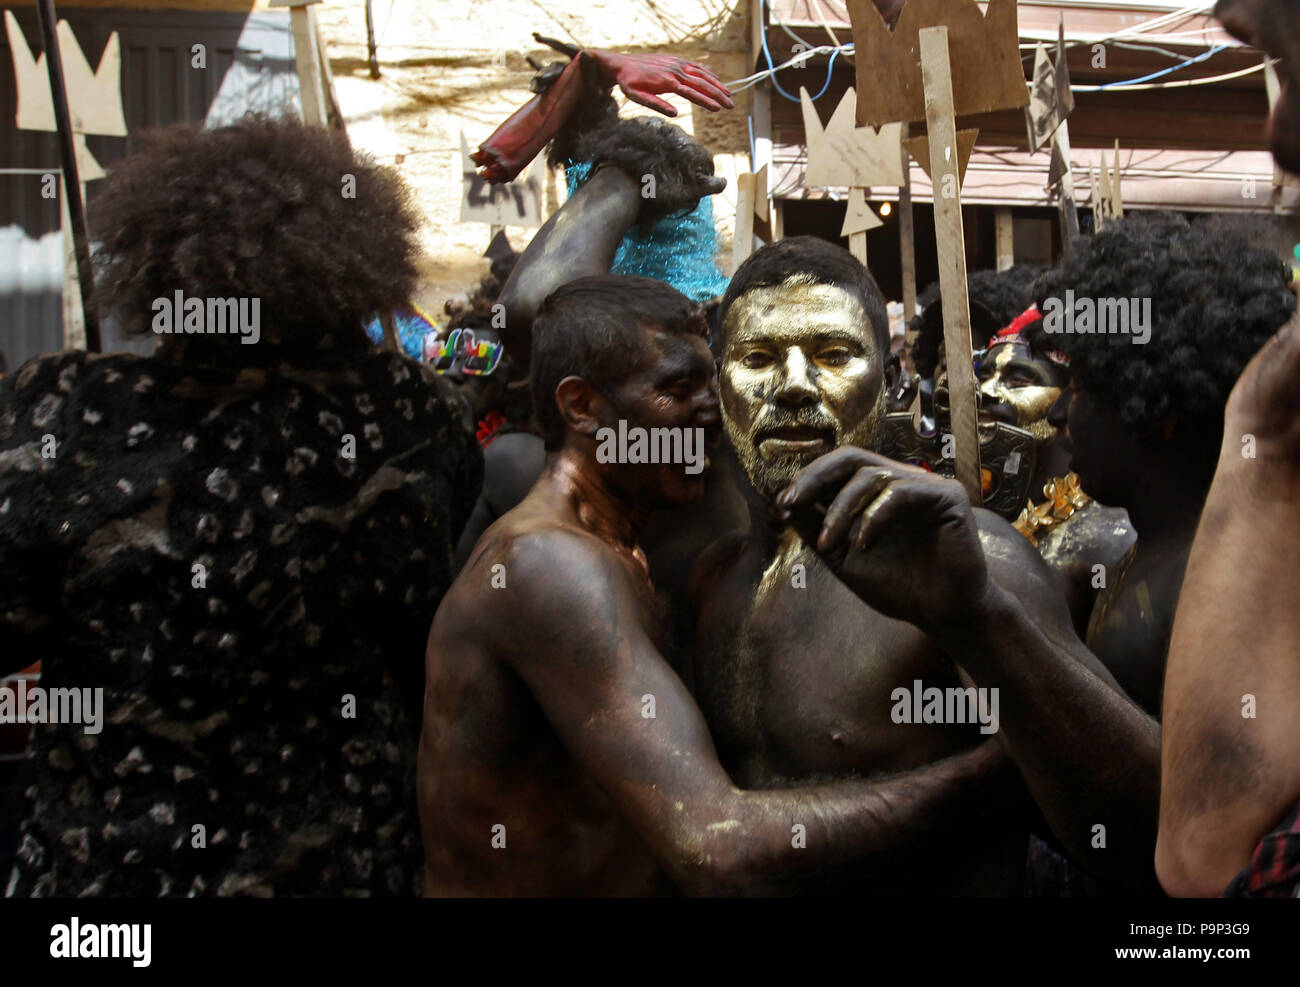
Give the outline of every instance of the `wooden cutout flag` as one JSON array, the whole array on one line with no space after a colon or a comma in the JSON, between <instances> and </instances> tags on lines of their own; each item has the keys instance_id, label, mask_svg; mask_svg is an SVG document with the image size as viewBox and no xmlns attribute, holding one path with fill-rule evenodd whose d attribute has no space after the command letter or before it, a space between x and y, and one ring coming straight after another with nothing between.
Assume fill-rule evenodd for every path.
<instances>
[{"instance_id":1,"label":"wooden cutout flag","mask_svg":"<svg viewBox=\"0 0 1300 987\"><path fill-rule=\"evenodd\" d=\"M1101 152L1100 166L1089 166L1090 185L1090 199L1093 210L1095 231L1100 231L1110 223L1123 217L1119 154L1119 141L1115 140L1113 163L1107 161L1106 152Z\"/></svg>"},{"instance_id":2,"label":"wooden cutout flag","mask_svg":"<svg viewBox=\"0 0 1300 987\"><path fill-rule=\"evenodd\" d=\"M128 134L121 99L120 76L120 42L116 31L110 35L96 70L92 70L67 21L59 21L56 27L62 61L79 178L82 183L104 177L106 173L86 147L85 134L124 137ZM34 58L14 14L5 10L5 26L14 65L17 106L15 124L18 129L57 132L44 53Z\"/></svg>"},{"instance_id":3,"label":"wooden cutout flag","mask_svg":"<svg viewBox=\"0 0 1300 987\"><path fill-rule=\"evenodd\" d=\"M1049 57L1043 43L1039 43L1036 50L1033 81L1029 104L1025 110L1029 149L1032 154L1048 143L1057 129L1068 117L1074 105L1065 53L1063 17L1058 26L1058 38L1054 60Z\"/></svg>"},{"instance_id":4,"label":"wooden cutout flag","mask_svg":"<svg viewBox=\"0 0 1300 987\"><path fill-rule=\"evenodd\" d=\"M842 237L858 233L864 233L869 230L883 226L883 222L867 203L864 188L855 187L850 189L845 216L840 233Z\"/></svg>"},{"instance_id":5,"label":"wooden cutout flag","mask_svg":"<svg viewBox=\"0 0 1300 987\"><path fill-rule=\"evenodd\" d=\"M958 160L958 185L964 184L964 177L967 165L978 135L978 129L967 129L956 132ZM928 136L922 135L903 142L908 151L932 180Z\"/></svg>"},{"instance_id":6,"label":"wooden cutout flag","mask_svg":"<svg viewBox=\"0 0 1300 987\"><path fill-rule=\"evenodd\" d=\"M892 32L871 0L846 0L856 49L857 123L874 127L893 122L908 123L926 118L924 92L918 56L920 29L941 25L948 26L949 61L956 116L1024 107L1029 101L1019 50L1016 0L989 0L985 14L974 0L907 0Z\"/></svg>"},{"instance_id":7,"label":"wooden cutout flag","mask_svg":"<svg viewBox=\"0 0 1300 987\"><path fill-rule=\"evenodd\" d=\"M824 129L806 89L801 87L800 93L807 152L805 184L811 187L843 186L902 185L903 176L900 152L901 124L889 123L877 129L855 126L857 99L855 90L850 86Z\"/></svg>"}]
</instances>

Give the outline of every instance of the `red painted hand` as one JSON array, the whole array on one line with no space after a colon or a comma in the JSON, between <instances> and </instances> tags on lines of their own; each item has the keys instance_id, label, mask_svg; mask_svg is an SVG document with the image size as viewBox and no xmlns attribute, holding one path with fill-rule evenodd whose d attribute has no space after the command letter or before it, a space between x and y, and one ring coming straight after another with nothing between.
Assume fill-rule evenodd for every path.
<instances>
[{"instance_id":1,"label":"red painted hand","mask_svg":"<svg viewBox=\"0 0 1300 987\"><path fill-rule=\"evenodd\" d=\"M605 50L585 49L583 54L595 60L612 86L616 84L628 99L672 117L676 116L676 110L660 96L664 94L677 94L706 109L715 111L734 106L729 90L712 72L694 63L678 57L666 55L621 54Z\"/></svg>"}]
</instances>

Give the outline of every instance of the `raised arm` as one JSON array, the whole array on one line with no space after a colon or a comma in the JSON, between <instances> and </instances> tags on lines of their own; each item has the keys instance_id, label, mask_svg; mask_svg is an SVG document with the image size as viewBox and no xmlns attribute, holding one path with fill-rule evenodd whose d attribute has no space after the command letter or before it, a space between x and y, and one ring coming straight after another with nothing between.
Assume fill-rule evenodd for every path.
<instances>
[{"instance_id":1,"label":"raised arm","mask_svg":"<svg viewBox=\"0 0 1300 987\"><path fill-rule=\"evenodd\" d=\"M1074 633L1069 614L1045 564L1028 543L1001 520L981 510L978 521L960 484L852 447L843 447L807 466L777 503L808 527L805 535L846 583L876 610L920 626L966 673L976 686L999 690L999 738L1015 762L1052 831L1078 862L1096 875L1150 891L1156 887L1152 862L1159 788L1159 727L1123 693ZM1104 850L1093 842L1104 825ZM824 516L812 507L819 503L828 506Z\"/></svg>"},{"instance_id":2,"label":"raised arm","mask_svg":"<svg viewBox=\"0 0 1300 987\"><path fill-rule=\"evenodd\" d=\"M1174 624L1164 689L1163 780L1156 864L1162 884L1171 895L1217 896L1249 861L1258 841L1300 797L1300 746L1295 733L1300 703L1300 437L1300 319L1293 317L1246 367L1228 402L1221 455L1188 563Z\"/></svg>"},{"instance_id":3,"label":"raised arm","mask_svg":"<svg viewBox=\"0 0 1300 987\"><path fill-rule=\"evenodd\" d=\"M509 347L527 347L533 322L544 299L557 288L580 277L608 274L619 244L636 220L641 206L641 183L618 168L609 167L601 169L549 218L523 252L502 290L499 301L505 306L506 325L505 340Z\"/></svg>"},{"instance_id":4,"label":"raised arm","mask_svg":"<svg viewBox=\"0 0 1300 987\"><path fill-rule=\"evenodd\" d=\"M741 791L734 786L719 763L705 723L691 696L642 629L642 614L629 574L611 555L581 536L555 533L519 541L507 562L513 620L501 630L500 649L516 655L513 663L563 742L620 808L680 888L691 894L782 893L847 876L866 882L890 858L954 826L994 800L994 779L1015 783L994 743L912 773L876 782L856 781L790 790ZM528 640L531 646L520 654L517 641Z\"/></svg>"}]
</instances>

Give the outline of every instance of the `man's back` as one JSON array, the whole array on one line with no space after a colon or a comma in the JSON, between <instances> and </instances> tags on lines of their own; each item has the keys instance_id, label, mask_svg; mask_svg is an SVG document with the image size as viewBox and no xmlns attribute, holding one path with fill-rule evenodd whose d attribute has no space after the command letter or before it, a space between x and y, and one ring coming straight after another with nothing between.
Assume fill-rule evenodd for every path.
<instances>
[{"instance_id":1,"label":"man's back","mask_svg":"<svg viewBox=\"0 0 1300 987\"><path fill-rule=\"evenodd\" d=\"M75 353L34 360L6 382L0 406L0 568L0 655L45 658L43 688L104 689L102 733L53 722L37 728L23 839L11 894L411 894L418 871L412 785L413 700L420 688L419 646L430 613L449 581L451 545L473 502L481 466L471 436L429 373L389 354L319 355L306 366L193 370L162 359Z\"/></svg>"}]
</instances>

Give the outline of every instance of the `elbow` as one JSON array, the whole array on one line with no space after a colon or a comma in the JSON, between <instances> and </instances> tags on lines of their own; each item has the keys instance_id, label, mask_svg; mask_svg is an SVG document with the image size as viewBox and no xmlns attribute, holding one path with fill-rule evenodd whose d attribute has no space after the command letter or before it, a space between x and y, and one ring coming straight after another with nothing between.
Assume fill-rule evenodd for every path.
<instances>
[{"instance_id":1,"label":"elbow","mask_svg":"<svg viewBox=\"0 0 1300 987\"><path fill-rule=\"evenodd\" d=\"M668 869L674 882L681 892L690 897L731 897L743 895L750 889L742 857L731 848L713 839L691 841L674 849Z\"/></svg>"},{"instance_id":2,"label":"elbow","mask_svg":"<svg viewBox=\"0 0 1300 987\"><path fill-rule=\"evenodd\" d=\"M663 862L675 884L685 894L692 897L732 897L765 893L764 875L772 868L765 867L759 849L761 841L750 837L743 823L731 815L724 814L722 821L697 819L683 822L668 835L668 844Z\"/></svg>"},{"instance_id":3,"label":"elbow","mask_svg":"<svg viewBox=\"0 0 1300 987\"><path fill-rule=\"evenodd\" d=\"M1157 877L1165 893L1172 897L1194 897L1205 898L1218 897L1240 868L1229 864L1225 867L1222 855L1209 853L1204 842L1192 840L1170 831L1168 827L1162 826L1157 840L1155 852L1155 868Z\"/></svg>"}]
</instances>

